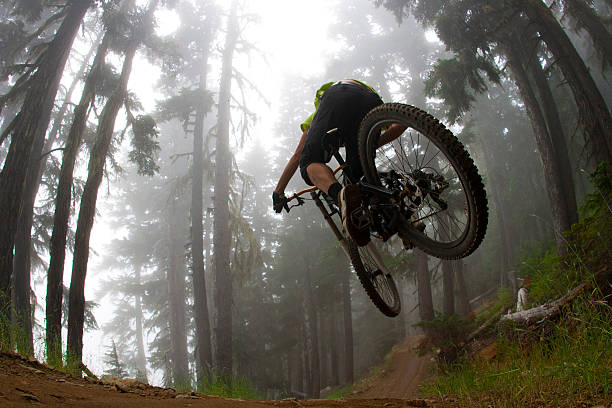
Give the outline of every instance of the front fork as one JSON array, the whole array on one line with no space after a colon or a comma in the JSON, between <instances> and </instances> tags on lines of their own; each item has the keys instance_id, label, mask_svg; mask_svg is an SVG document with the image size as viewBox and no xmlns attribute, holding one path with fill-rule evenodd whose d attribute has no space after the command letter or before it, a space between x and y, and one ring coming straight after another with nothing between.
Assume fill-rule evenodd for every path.
<instances>
[{"instance_id":1,"label":"front fork","mask_svg":"<svg viewBox=\"0 0 612 408\"><path fill-rule=\"evenodd\" d=\"M328 210L324 205L320 198L320 192L315 192L311 192L311 196L315 202L318 208L321 212L324 218L337 238L343 250L350 260L350 256L348 246L347 238L340 230L336 224L332 217L333 213Z\"/></svg>"},{"instance_id":2,"label":"front fork","mask_svg":"<svg viewBox=\"0 0 612 408\"><path fill-rule=\"evenodd\" d=\"M334 213L329 211L324 205L320 197L321 192L311 192L311 195L315 203L338 240L348 259L351 259L349 251L347 238L338 227L332 216ZM366 247L381 271L386 275L389 275L390 273L382 259L378 250L371 240L366 246Z\"/></svg>"}]
</instances>

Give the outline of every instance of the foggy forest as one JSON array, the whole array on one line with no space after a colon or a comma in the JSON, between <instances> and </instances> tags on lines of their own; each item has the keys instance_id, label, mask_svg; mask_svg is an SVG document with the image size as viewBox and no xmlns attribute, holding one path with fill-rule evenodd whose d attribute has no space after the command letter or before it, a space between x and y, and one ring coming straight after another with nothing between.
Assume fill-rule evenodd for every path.
<instances>
[{"instance_id":1,"label":"foggy forest","mask_svg":"<svg viewBox=\"0 0 612 408\"><path fill-rule=\"evenodd\" d=\"M358 396L364 379L390 372L401 344L419 345L409 354L424 367L405 367L416 392L368 397L429 397L446 406L606 406L612 402L612 306L611 293L612 235L612 2L608 0L337 0L304 2L261 0L6 0L0 6L0 349L30 357L75 376L128 378L173 391L277 401ZM275 214L271 195L302 136L300 125L314 110L315 93L324 83L350 79L370 85L385 103L398 102L429 113L454 134L474 163L483 186L479 245L457 259L444 259L394 238L378 245L396 286L402 310L394 318L382 313L362 286L348 253L308 194L302 206ZM285 191L288 196L308 187L297 171ZM527 292L527 309L551 314L524 317L516 303ZM458 391L449 384L464 381L469 368L473 380Z\"/></svg>"}]
</instances>

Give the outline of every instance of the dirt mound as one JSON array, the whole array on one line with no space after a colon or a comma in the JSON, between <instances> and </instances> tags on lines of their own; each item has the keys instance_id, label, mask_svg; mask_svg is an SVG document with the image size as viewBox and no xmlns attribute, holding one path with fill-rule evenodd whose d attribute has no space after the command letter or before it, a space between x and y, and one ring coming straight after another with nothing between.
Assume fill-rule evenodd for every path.
<instances>
[{"instance_id":1,"label":"dirt mound","mask_svg":"<svg viewBox=\"0 0 612 408\"><path fill-rule=\"evenodd\" d=\"M424 339L424 336L415 336L406 338L404 342L393 347L389 364L384 370L381 376L371 379L366 379L357 385L357 391L355 395L361 398L415 398L419 397L418 388L429 375L435 364L431 360L431 356L420 356L416 354L415 350L421 343Z\"/></svg>"},{"instance_id":2,"label":"dirt mound","mask_svg":"<svg viewBox=\"0 0 612 408\"><path fill-rule=\"evenodd\" d=\"M151 386L132 380L104 378L105 381L77 378L54 369L33 359L29 359L12 353L0 353L0 407L19 407L35 405L96 408L97 407L199 407L219 408L232 407L249 408L272 407L336 407L361 408L445 407L449 406L422 400L385 399L358 399L329 401L323 400L300 400L290 399L279 401L250 401L213 397L195 393L179 393L174 390Z\"/></svg>"}]
</instances>

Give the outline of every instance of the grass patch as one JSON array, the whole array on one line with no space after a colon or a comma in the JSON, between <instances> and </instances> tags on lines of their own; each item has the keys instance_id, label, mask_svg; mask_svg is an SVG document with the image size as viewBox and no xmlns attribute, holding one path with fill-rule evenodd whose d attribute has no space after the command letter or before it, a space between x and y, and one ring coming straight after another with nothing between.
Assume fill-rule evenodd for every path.
<instances>
[{"instance_id":1,"label":"grass patch","mask_svg":"<svg viewBox=\"0 0 612 408\"><path fill-rule=\"evenodd\" d=\"M329 400L335 400L344 398L351 394L353 388L352 384L350 384L341 387L331 393L324 398L324 399Z\"/></svg>"},{"instance_id":2,"label":"grass patch","mask_svg":"<svg viewBox=\"0 0 612 408\"><path fill-rule=\"evenodd\" d=\"M553 406L590 407L602 403L606 406L612 402L612 289L610 271L612 260L612 211L609 204L612 200L612 177L606 166L600 165L591 178L595 189L581 208L581 220L566 234L567 254L560 258L553 248L526 257L522 260L520 274L531 279L528 297L532 307L559 298L582 282L590 282L594 289L578 298L553 321L547 321L529 328L520 327L509 323L497 326L497 350L494 358L486 360L477 356L462 355L455 363L441 363L442 374L423 387L422 392L426 395L438 397L445 396L455 398L461 407L534 407ZM484 321L507 305L511 307L514 300L512 294L501 292L497 302L476 318L477 323Z\"/></svg>"},{"instance_id":3,"label":"grass patch","mask_svg":"<svg viewBox=\"0 0 612 408\"><path fill-rule=\"evenodd\" d=\"M579 305L566 315L559 324L554 324L547 335L525 344L499 336L497 357L490 361L466 358L455 364L443 367L444 375L437 378L431 383L424 386L423 393L432 396L450 396L456 398L463 407L496 407L579 406L584 402L612 401L612 308L604 301L589 301Z\"/></svg>"},{"instance_id":4,"label":"grass patch","mask_svg":"<svg viewBox=\"0 0 612 408\"><path fill-rule=\"evenodd\" d=\"M198 392L208 395L227 398L250 399L263 399L254 386L248 379L242 378L229 379L219 376L215 376L203 381L198 384Z\"/></svg>"}]
</instances>

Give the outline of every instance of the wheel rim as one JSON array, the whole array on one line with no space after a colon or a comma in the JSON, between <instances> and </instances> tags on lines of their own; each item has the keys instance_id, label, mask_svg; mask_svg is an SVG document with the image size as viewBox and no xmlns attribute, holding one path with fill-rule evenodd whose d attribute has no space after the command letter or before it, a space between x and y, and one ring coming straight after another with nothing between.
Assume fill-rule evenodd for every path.
<instances>
[{"instance_id":1,"label":"wheel rim","mask_svg":"<svg viewBox=\"0 0 612 408\"><path fill-rule=\"evenodd\" d=\"M371 253L368 247L359 247L358 251L363 265L374 288L379 295L382 301L388 306L395 310L397 301L396 292L392 285L394 285L390 274L383 272L384 264L381 268L375 258Z\"/></svg>"},{"instance_id":2,"label":"wheel rim","mask_svg":"<svg viewBox=\"0 0 612 408\"><path fill-rule=\"evenodd\" d=\"M381 185L386 186L385 176L392 170L398 174L403 185L416 185L418 191L410 191L408 197L404 198L403 204L414 211L413 222L424 222L423 233L425 237L434 241L441 245L451 247L463 240L469 229L471 215L469 209L470 204L464 185L462 174L456 170L457 163L443 151L438 143L403 121L391 120L384 120L376 123L368 132L368 144L372 146L377 143L382 130L392 124L398 123L409 128L394 141L376 149L370 148L368 158L377 171L374 179ZM443 202L449 207L444 209Z\"/></svg>"}]
</instances>

